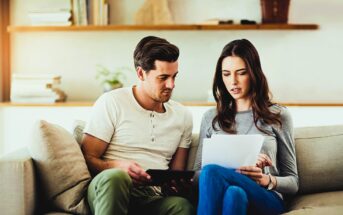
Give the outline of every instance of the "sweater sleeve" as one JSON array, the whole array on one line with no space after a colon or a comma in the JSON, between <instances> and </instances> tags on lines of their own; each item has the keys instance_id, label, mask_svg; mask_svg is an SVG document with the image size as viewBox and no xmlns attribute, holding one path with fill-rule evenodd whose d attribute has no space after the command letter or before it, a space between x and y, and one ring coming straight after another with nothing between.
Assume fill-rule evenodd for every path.
<instances>
[{"instance_id":1,"label":"sweater sleeve","mask_svg":"<svg viewBox=\"0 0 343 215\"><path fill-rule=\"evenodd\" d=\"M215 110L213 109L212 109L208 111L203 115L200 128L199 138L199 142L195 160L193 169L196 171L201 169L202 154L203 140L204 138L208 138L211 137L212 133L212 122L214 115Z\"/></svg>"},{"instance_id":2,"label":"sweater sleeve","mask_svg":"<svg viewBox=\"0 0 343 215\"><path fill-rule=\"evenodd\" d=\"M292 119L290 114L286 108L281 108L281 115L282 127L278 129L274 129L277 137L277 144L278 148L277 157L277 163L279 171L279 176L276 176L277 184L275 190L281 193L288 194L295 194L298 190L298 177L296 159L295 149L294 132Z\"/></svg>"}]
</instances>

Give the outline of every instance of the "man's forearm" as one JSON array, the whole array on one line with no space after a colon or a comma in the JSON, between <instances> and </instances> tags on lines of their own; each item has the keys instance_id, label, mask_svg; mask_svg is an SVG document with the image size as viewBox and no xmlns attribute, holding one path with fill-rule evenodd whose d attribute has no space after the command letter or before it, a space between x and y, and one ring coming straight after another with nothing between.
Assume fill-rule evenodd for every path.
<instances>
[{"instance_id":1,"label":"man's forearm","mask_svg":"<svg viewBox=\"0 0 343 215\"><path fill-rule=\"evenodd\" d=\"M91 172L93 176L97 175L97 174L106 169L113 168L115 167L115 161L109 160L102 160L102 159L91 156L89 156L85 155L86 162L90 172Z\"/></svg>"}]
</instances>

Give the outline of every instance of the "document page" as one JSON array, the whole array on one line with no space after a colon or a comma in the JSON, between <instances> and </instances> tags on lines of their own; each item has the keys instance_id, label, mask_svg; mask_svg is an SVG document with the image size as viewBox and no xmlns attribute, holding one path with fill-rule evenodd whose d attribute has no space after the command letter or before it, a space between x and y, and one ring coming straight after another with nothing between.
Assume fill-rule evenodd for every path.
<instances>
[{"instance_id":1,"label":"document page","mask_svg":"<svg viewBox=\"0 0 343 215\"><path fill-rule=\"evenodd\" d=\"M253 166L255 165L262 146L264 140L264 136L260 135L212 135L212 138L204 138L203 142L202 157L202 166L209 164L216 164L224 167L231 168L237 168L243 166Z\"/></svg>"}]
</instances>

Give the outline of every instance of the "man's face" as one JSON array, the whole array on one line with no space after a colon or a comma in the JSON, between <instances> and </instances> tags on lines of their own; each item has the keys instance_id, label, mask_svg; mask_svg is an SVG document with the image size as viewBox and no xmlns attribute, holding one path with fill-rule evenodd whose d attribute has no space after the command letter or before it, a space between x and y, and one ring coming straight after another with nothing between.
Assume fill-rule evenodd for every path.
<instances>
[{"instance_id":1,"label":"man's face","mask_svg":"<svg viewBox=\"0 0 343 215\"><path fill-rule=\"evenodd\" d=\"M175 86L175 79L178 73L178 61L174 62L170 62L157 60L155 62L155 70L150 70L147 74L144 70L143 74L144 80L142 83L147 94L150 98L156 102L160 102L162 103L166 102L170 99L173 90Z\"/></svg>"}]
</instances>

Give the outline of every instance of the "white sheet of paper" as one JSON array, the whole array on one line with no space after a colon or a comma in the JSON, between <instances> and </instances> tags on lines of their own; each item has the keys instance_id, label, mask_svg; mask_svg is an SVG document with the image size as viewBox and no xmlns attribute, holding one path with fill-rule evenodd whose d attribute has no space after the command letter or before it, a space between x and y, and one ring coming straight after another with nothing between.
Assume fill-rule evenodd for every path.
<instances>
[{"instance_id":1,"label":"white sheet of paper","mask_svg":"<svg viewBox=\"0 0 343 215\"><path fill-rule=\"evenodd\" d=\"M215 164L226 167L231 168L237 168L243 166L253 166L255 165L262 146L264 140L264 136L260 135L212 135L212 138L204 138L203 142L202 157L202 166L209 164Z\"/></svg>"}]
</instances>

